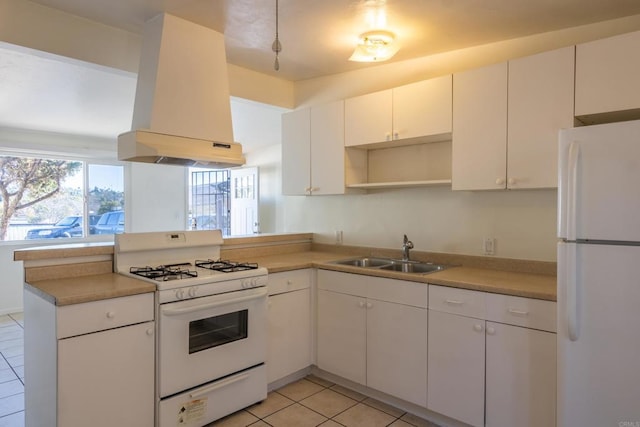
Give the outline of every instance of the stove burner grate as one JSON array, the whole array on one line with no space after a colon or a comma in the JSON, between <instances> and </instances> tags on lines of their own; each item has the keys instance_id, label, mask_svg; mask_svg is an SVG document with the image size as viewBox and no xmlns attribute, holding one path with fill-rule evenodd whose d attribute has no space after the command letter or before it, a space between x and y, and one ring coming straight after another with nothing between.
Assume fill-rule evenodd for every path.
<instances>
[{"instance_id":1,"label":"stove burner grate","mask_svg":"<svg viewBox=\"0 0 640 427\"><path fill-rule=\"evenodd\" d=\"M143 277L159 281L178 280L193 277L197 277L198 275L197 271L192 271L182 266L191 266L190 262L185 264L163 265L155 267L146 266L144 267L130 267L130 273Z\"/></svg>"},{"instance_id":2,"label":"stove burner grate","mask_svg":"<svg viewBox=\"0 0 640 427\"><path fill-rule=\"evenodd\" d=\"M231 272L235 272L255 269L259 268L257 263L242 263L233 261L225 260L219 260L215 261L210 259L207 260L196 260L195 263L196 267L198 267L213 270L227 273Z\"/></svg>"}]
</instances>

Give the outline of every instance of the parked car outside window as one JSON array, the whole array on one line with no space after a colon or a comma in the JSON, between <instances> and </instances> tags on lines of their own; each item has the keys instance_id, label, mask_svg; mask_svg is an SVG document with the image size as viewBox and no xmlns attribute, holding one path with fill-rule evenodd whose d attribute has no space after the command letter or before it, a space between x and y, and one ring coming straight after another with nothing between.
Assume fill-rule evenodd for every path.
<instances>
[{"instance_id":1,"label":"parked car outside window","mask_svg":"<svg viewBox=\"0 0 640 427\"><path fill-rule=\"evenodd\" d=\"M103 214L98 221L95 226L94 230L95 234L116 234L124 232L124 211L111 211Z\"/></svg>"},{"instance_id":2,"label":"parked car outside window","mask_svg":"<svg viewBox=\"0 0 640 427\"><path fill-rule=\"evenodd\" d=\"M26 239L64 238L77 237L83 237L82 216L67 216L53 225L53 226L32 229L27 232Z\"/></svg>"}]
</instances>

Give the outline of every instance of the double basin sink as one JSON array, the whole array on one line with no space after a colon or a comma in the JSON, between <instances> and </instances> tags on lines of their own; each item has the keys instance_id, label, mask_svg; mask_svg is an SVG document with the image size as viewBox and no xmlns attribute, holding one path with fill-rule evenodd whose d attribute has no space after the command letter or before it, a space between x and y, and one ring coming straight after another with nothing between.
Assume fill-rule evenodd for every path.
<instances>
[{"instance_id":1,"label":"double basin sink","mask_svg":"<svg viewBox=\"0 0 640 427\"><path fill-rule=\"evenodd\" d=\"M425 262L413 261L406 261L387 258L363 257L350 259L340 260L332 262L333 264L373 269L401 272L405 273L424 274L431 273L443 270L449 266Z\"/></svg>"}]
</instances>

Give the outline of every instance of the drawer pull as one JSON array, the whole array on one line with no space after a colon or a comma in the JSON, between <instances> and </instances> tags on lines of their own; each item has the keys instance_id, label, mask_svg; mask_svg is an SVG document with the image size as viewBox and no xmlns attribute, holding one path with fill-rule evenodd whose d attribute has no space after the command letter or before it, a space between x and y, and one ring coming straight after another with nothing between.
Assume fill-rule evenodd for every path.
<instances>
[{"instance_id":1,"label":"drawer pull","mask_svg":"<svg viewBox=\"0 0 640 427\"><path fill-rule=\"evenodd\" d=\"M483 329L482 325L478 324L474 324L473 329L477 332L481 332Z\"/></svg>"},{"instance_id":2,"label":"drawer pull","mask_svg":"<svg viewBox=\"0 0 640 427\"><path fill-rule=\"evenodd\" d=\"M445 303L452 305L460 305L464 304L464 301L455 300L447 299L446 298Z\"/></svg>"},{"instance_id":3,"label":"drawer pull","mask_svg":"<svg viewBox=\"0 0 640 427\"><path fill-rule=\"evenodd\" d=\"M521 310L510 308L508 309L508 313L519 316L528 316L529 313L530 312Z\"/></svg>"},{"instance_id":4,"label":"drawer pull","mask_svg":"<svg viewBox=\"0 0 640 427\"><path fill-rule=\"evenodd\" d=\"M113 319L115 316L115 312L111 311L110 311L106 313L106 317L110 319Z\"/></svg>"}]
</instances>

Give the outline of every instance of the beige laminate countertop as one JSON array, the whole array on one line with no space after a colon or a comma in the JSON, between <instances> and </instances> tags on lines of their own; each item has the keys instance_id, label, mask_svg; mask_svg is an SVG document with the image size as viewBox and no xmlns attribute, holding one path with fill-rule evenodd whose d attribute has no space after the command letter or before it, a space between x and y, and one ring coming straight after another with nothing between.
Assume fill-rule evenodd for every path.
<instances>
[{"instance_id":1,"label":"beige laminate countertop","mask_svg":"<svg viewBox=\"0 0 640 427\"><path fill-rule=\"evenodd\" d=\"M45 299L58 306L68 305L119 297L154 292L157 287L153 284L114 273L103 274L37 281L24 285L29 289L37 293Z\"/></svg>"},{"instance_id":2,"label":"beige laminate countertop","mask_svg":"<svg viewBox=\"0 0 640 427\"><path fill-rule=\"evenodd\" d=\"M304 268L318 268L323 269L419 282L516 296L546 300L556 301L556 276L466 267L452 267L439 272L427 274L413 274L333 264L329 262L354 257L349 255L326 252L312 252L284 254L260 257L252 260L262 266L267 268L270 273L275 273Z\"/></svg>"}]
</instances>

